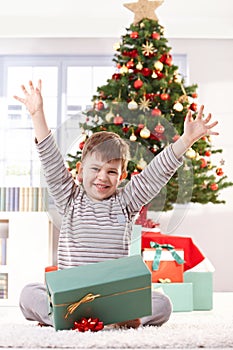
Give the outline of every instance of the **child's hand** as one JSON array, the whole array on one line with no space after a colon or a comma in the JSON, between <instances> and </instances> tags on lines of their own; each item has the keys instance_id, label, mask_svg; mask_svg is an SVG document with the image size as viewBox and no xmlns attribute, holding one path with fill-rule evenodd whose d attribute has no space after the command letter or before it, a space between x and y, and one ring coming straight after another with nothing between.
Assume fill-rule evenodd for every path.
<instances>
[{"instance_id":1,"label":"child's hand","mask_svg":"<svg viewBox=\"0 0 233 350\"><path fill-rule=\"evenodd\" d=\"M42 113L43 113L43 100L41 94L41 80L38 81L38 85L35 89L32 82L33 81L29 81L29 85L30 91L29 93L23 84L21 87L24 94L25 98L17 97L19 96L14 96L14 98L24 104L28 110L31 116L34 117L37 112Z\"/></svg>"},{"instance_id":2,"label":"child's hand","mask_svg":"<svg viewBox=\"0 0 233 350\"><path fill-rule=\"evenodd\" d=\"M184 124L184 128L183 139L188 147L191 147L193 143L200 139L202 137L206 135L208 136L211 135L219 135L219 133L212 130L218 123L218 121L216 121L210 124L211 116L210 112L206 118L203 118L203 114L204 106L202 105L195 119L193 119L191 111L189 111L186 117Z\"/></svg>"}]
</instances>

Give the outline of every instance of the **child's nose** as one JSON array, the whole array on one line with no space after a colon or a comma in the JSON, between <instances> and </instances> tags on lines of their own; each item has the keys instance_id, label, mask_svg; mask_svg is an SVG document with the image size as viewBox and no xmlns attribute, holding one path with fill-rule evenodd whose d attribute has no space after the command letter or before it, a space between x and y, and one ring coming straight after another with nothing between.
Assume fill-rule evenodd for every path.
<instances>
[{"instance_id":1,"label":"child's nose","mask_svg":"<svg viewBox=\"0 0 233 350\"><path fill-rule=\"evenodd\" d=\"M100 169L98 172L98 175L97 175L99 179L104 180L107 178L107 173L104 169Z\"/></svg>"}]
</instances>

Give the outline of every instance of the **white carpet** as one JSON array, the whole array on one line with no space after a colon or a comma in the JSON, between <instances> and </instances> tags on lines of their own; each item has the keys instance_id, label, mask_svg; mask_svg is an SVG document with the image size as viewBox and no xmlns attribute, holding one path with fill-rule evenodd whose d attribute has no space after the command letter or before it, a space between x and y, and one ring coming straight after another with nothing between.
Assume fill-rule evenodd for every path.
<instances>
[{"instance_id":1,"label":"white carpet","mask_svg":"<svg viewBox=\"0 0 233 350\"><path fill-rule=\"evenodd\" d=\"M50 327L39 327L33 322L23 321L16 317L10 321L7 312L4 323L3 310L5 308L0 308L0 348L22 348L27 349L54 348L65 349L63 348L90 349L154 349L159 348L168 349L196 349L200 348L211 349L222 349L233 348L233 293L227 293L220 299L218 295L218 304L215 299L214 310L201 312L200 311L181 313L173 313L171 319L166 324L161 327L141 327L137 330L131 329L125 330L105 329L96 333L87 332L81 333L74 331L56 331ZM11 317L13 316L11 309Z\"/></svg>"}]
</instances>

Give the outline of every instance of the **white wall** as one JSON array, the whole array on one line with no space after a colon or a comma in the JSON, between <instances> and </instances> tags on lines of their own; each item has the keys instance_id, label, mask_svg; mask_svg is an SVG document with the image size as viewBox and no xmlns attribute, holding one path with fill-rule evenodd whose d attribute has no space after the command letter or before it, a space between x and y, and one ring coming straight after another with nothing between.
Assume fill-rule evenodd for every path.
<instances>
[{"instance_id":1,"label":"white wall","mask_svg":"<svg viewBox=\"0 0 233 350\"><path fill-rule=\"evenodd\" d=\"M12 37L39 38L58 37L93 37L97 38L102 37L108 38L115 37L119 37L127 26L133 22L134 17L133 13L122 5L128 3L136 2L136 0L100 0L96 1L92 0L41 0L36 2L29 0L0 0L1 9L0 16L0 36L9 38ZM232 20L233 12L233 0L164 0L163 4L156 9L156 13L161 23L166 29L166 36L178 38L233 38L233 24Z\"/></svg>"},{"instance_id":2,"label":"white wall","mask_svg":"<svg viewBox=\"0 0 233 350\"><path fill-rule=\"evenodd\" d=\"M184 53L188 54L189 72L189 84L197 83L199 87L199 103L204 103L207 111L212 111L214 119L218 119L220 136L213 138L213 145L225 150L221 156L225 161L224 171L233 182L232 156L233 150L233 100L232 96L233 88L233 72L232 68L233 56L233 39L169 39L169 43L172 48L173 53ZM233 270L232 257L233 235L233 187L223 191L222 198L227 201L227 205L208 205L191 207L178 227L169 234L191 236L217 269L214 275L214 290L219 291L233 291ZM119 36L115 38L80 38L46 39L40 38L34 39L0 39L0 54L104 54L113 55L113 44L119 41ZM161 227L163 232L168 233L171 212L161 216Z\"/></svg>"}]
</instances>

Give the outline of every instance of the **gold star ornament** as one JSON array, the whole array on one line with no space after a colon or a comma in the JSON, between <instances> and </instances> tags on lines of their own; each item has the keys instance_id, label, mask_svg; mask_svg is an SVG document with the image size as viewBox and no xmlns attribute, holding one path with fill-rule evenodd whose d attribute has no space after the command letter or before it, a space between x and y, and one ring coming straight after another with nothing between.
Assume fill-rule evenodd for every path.
<instances>
[{"instance_id":1,"label":"gold star ornament","mask_svg":"<svg viewBox=\"0 0 233 350\"><path fill-rule=\"evenodd\" d=\"M158 21L158 17L156 16L155 11L163 2L165 0L138 0L138 2L124 4L124 6L134 13L135 15L134 20L134 24L136 24L145 18Z\"/></svg>"}]
</instances>

